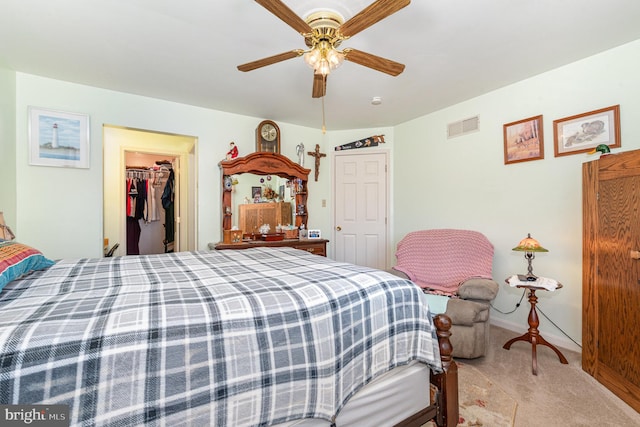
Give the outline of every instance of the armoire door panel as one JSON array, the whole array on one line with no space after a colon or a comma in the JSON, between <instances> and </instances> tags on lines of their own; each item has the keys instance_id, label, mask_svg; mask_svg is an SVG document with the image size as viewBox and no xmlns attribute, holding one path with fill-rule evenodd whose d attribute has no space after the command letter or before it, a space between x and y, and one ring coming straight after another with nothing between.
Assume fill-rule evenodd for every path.
<instances>
[{"instance_id":1,"label":"armoire door panel","mask_svg":"<svg viewBox=\"0 0 640 427\"><path fill-rule=\"evenodd\" d=\"M640 288L640 260L633 256L633 251L640 251L640 149L605 157L583 164L583 369L590 374L635 409L640 412Z\"/></svg>"}]
</instances>

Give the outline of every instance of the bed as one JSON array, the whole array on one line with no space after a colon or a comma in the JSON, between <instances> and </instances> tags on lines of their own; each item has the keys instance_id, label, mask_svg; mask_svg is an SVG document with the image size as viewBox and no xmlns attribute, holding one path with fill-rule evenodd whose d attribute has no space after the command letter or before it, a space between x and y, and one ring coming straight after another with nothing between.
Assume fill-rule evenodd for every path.
<instances>
[{"instance_id":1,"label":"bed","mask_svg":"<svg viewBox=\"0 0 640 427\"><path fill-rule=\"evenodd\" d=\"M419 426L432 418L437 425L457 425L457 370L448 340L450 323L444 315L432 319L419 289L411 282L381 271L334 261L287 247L283 248L254 248L241 251L203 251L92 259L63 260L9 282L0 293L0 404L68 404L71 425L92 425L297 426L388 425Z\"/></svg>"}]
</instances>

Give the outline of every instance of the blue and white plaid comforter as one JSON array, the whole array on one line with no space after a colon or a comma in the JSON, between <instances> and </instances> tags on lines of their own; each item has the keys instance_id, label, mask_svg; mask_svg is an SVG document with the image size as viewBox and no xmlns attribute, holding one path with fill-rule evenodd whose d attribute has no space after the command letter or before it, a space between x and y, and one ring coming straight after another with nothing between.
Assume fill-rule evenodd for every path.
<instances>
[{"instance_id":1,"label":"blue and white plaid comforter","mask_svg":"<svg viewBox=\"0 0 640 427\"><path fill-rule=\"evenodd\" d=\"M396 366L418 359L439 372L440 364L436 335L417 285L381 271L337 262L290 248L257 248L235 251L189 252L171 254L60 261L50 268L9 284L0 294L0 404L69 404L72 425L184 425L247 426L267 425L302 418L331 419L357 390L369 381Z\"/></svg>"}]
</instances>

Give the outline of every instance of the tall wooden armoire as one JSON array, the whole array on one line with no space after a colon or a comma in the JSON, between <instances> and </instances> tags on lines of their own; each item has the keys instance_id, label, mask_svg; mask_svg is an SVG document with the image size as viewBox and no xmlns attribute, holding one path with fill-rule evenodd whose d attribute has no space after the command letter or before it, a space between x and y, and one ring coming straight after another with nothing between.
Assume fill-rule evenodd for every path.
<instances>
[{"instance_id":1,"label":"tall wooden armoire","mask_svg":"<svg viewBox=\"0 0 640 427\"><path fill-rule=\"evenodd\" d=\"M640 149L623 153L606 155L597 160L583 164L583 337L582 368L640 413Z\"/></svg>"}]
</instances>

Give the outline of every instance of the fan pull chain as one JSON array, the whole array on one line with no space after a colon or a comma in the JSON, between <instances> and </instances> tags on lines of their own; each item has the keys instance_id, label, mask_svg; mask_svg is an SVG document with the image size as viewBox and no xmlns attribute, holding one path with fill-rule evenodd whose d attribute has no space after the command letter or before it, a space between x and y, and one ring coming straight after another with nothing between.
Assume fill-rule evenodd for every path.
<instances>
[{"instance_id":1,"label":"fan pull chain","mask_svg":"<svg viewBox=\"0 0 640 427\"><path fill-rule=\"evenodd\" d=\"M324 96L321 97L322 107L322 134L326 134L325 115L324 100Z\"/></svg>"}]
</instances>

